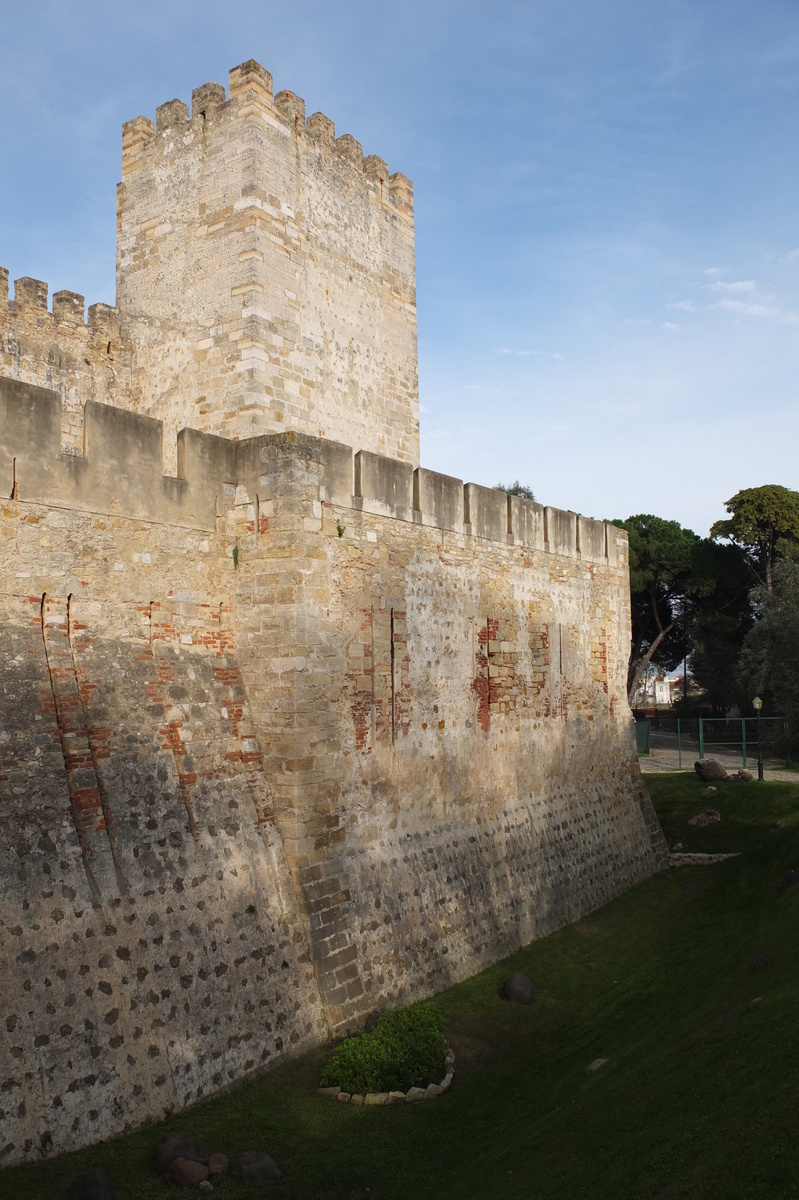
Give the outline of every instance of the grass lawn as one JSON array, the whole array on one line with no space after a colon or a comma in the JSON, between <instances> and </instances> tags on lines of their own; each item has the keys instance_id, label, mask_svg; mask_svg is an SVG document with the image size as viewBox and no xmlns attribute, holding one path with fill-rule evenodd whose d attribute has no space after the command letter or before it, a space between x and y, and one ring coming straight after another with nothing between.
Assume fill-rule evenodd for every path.
<instances>
[{"instance_id":1,"label":"grass lawn","mask_svg":"<svg viewBox=\"0 0 799 1200\"><path fill-rule=\"evenodd\" d=\"M285 1064L156 1128L51 1161L10 1170L0 1175L0 1195L19 1200L58 1200L69 1179L92 1164L107 1168L120 1200L142 1200L174 1194L149 1166L149 1151L167 1128L179 1128L206 1149L267 1149L287 1173L284 1183L242 1186L224 1178L216 1190L225 1195L278 1196L290 1200L381 1200L436 1197L570 1200L799 1198L799 1139L796 1132L799 1085L799 885L782 890L783 871L799 867L799 783L721 785L712 797L693 776L664 774L645 777L668 840L682 840L686 851L741 851L740 857L722 863L663 872L603 909L437 997L458 1062L452 1092L426 1105L371 1109L343 1107L314 1096L324 1050ZM524 970L534 982L530 1008L507 1007L496 995L511 970ZM686 820L707 803L721 811L721 824L694 830ZM588 1076L585 1068L595 1057L609 1058L606 1065ZM752 972L751 963L763 951L771 957L766 966Z\"/></svg>"}]
</instances>

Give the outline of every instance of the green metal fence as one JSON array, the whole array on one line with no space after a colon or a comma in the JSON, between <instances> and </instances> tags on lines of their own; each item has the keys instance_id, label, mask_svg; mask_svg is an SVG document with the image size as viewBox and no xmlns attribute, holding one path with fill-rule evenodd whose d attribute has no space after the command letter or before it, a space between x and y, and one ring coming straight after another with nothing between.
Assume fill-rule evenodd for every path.
<instances>
[{"instance_id":1,"label":"green metal fence","mask_svg":"<svg viewBox=\"0 0 799 1200\"><path fill-rule=\"evenodd\" d=\"M655 722L639 717L635 724L638 755L651 755L652 728L659 734L673 734L676 738L679 768L682 769L683 750L688 755L703 758L715 749L739 750L744 768L751 761L757 762L759 747L761 757L785 759L786 766L790 766L788 720L782 717L702 718L681 718L666 713L660 714Z\"/></svg>"}]
</instances>

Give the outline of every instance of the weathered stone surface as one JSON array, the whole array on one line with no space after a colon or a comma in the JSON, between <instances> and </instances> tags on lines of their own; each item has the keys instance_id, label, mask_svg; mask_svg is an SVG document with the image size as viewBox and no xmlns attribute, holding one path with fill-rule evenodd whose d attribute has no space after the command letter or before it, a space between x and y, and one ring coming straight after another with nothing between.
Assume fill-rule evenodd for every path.
<instances>
[{"instance_id":1,"label":"weathered stone surface","mask_svg":"<svg viewBox=\"0 0 799 1200\"><path fill-rule=\"evenodd\" d=\"M336 1100L340 1103L349 1103L352 1095L342 1090L340 1090L336 1096Z\"/></svg>"},{"instance_id":2,"label":"weathered stone surface","mask_svg":"<svg viewBox=\"0 0 799 1200\"><path fill-rule=\"evenodd\" d=\"M440 1084L431 1083L424 1089L424 1099L427 1100L433 1099L442 1094L443 1090Z\"/></svg>"},{"instance_id":3,"label":"weathered stone surface","mask_svg":"<svg viewBox=\"0 0 799 1200\"><path fill-rule=\"evenodd\" d=\"M178 1157L171 1162L165 1173L165 1179L182 1187L195 1187L201 1182L208 1180L209 1176L209 1168L202 1163L182 1157Z\"/></svg>"},{"instance_id":4,"label":"weathered stone surface","mask_svg":"<svg viewBox=\"0 0 799 1200\"><path fill-rule=\"evenodd\" d=\"M727 779L727 771L717 759L711 758L696 761L694 765L695 772L701 780L708 782Z\"/></svg>"},{"instance_id":5,"label":"weathered stone surface","mask_svg":"<svg viewBox=\"0 0 799 1200\"><path fill-rule=\"evenodd\" d=\"M241 1153L236 1161L233 1171L234 1177L242 1181L252 1183L257 1182L278 1181L284 1177L283 1171L268 1153L254 1151Z\"/></svg>"},{"instance_id":6,"label":"weathered stone surface","mask_svg":"<svg viewBox=\"0 0 799 1200\"><path fill-rule=\"evenodd\" d=\"M586 1073L592 1073L596 1071L606 1064L610 1060L607 1058L601 1058L601 1057L593 1060L586 1068Z\"/></svg>"},{"instance_id":7,"label":"weathered stone surface","mask_svg":"<svg viewBox=\"0 0 799 1200\"><path fill-rule=\"evenodd\" d=\"M754 781L755 777L753 773L747 769L742 768L737 771L727 775L727 780L731 782L737 781L740 782L750 782Z\"/></svg>"},{"instance_id":8,"label":"weathered stone surface","mask_svg":"<svg viewBox=\"0 0 799 1200\"><path fill-rule=\"evenodd\" d=\"M391 1105L405 1102L406 1097L406 1093L401 1091L390 1091L388 1094L387 1104Z\"/></svg>"},{"instance_id":9,"label":"weathered stone surface","mask_svg":"<svg viewBox=\"0 0 799 1200\"><path fill-rule=\"evenodd\" d=\"M163 1174L175 1159L180 1158L200 1163L201 1159L193 1142L185 1135L178 1131L170 1131L162 1139L153 1150L153 1161L159 1173Z\"/></svg>"},{"instance_id":10,"label":"weathered stone surface","mask_svg":"<svg viewBox=\"0 0 799 1200\"><path fill-rule=\"evenodd\" d=\"M425 1089L420 1087L411 1087L406 1094L405 1099L407 1103L415 1103L425 1099Z\"/></svg>"},{"instance_id":11,"label":"weathered stone surface","mask_svg":"<svg viewBox=\"0 0 799 1200\"><path fill-rule=\"evenodd\" d=\"M388 1093L367 1093L364 1097L364 1104L367 1106L382 1106L386 1104L388 1100Z\"/></svg>"},{"instance_id":12,"label":"weathered stone surface","mask_svg":"<svg viewBox=\"0 0 799 1200\"><path fill-rule=\"evenodd\" d=\"M515 1005L530 1005L532 997L532 985L530 979L521 972L514 972L503 983L500 994L507 1003Z\"/></svg>"},{"instance_id":13,"label":"weathered stone surface","mask_svg":"<svg viewBox=\"0 0 799 1200\"><path fill-rule=\"evenodd\" d=\"M364 1103L364 1095L355 1093L351 1095L351 1103L356 1106L362 1106Z\"/></svg>"},{"instance_id":14,"label":"weathered stone surface","mask_svg":"<svg viewBox=\"0 0 799 1200\"><path fill-rule=\"evenodd\" d=\"M692 826L705 827L719 822L721 819L720 813L716 810L711 808L706 808L688 820L688 824Z\"/></svg>"},{"instance_id":15,"label":"weathered stone surface","mask_svg":"<svg viewBox=\"0 0 799 1200\"><path fill-rule=\"evenodd\" d=\"M116 1194L113 1188L110 1178L105 1170L101 1168L91 1168L71 1181L63 1195L63 1200L116 1200Z\"/></svg>"}]
</instances>

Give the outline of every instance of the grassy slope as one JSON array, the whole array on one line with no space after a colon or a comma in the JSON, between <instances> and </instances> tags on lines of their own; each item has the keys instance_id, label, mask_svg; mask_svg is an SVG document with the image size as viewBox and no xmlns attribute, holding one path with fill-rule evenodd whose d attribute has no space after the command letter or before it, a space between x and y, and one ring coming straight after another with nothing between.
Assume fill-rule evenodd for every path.
<instances>
[{"instance_id":1,"label":"grassy slope","mask_svg":"<svg viewBox=\"0 0 799 1200\"><path fill-rule=\"evenodd\" d=\"M708 798L697 779L667 774L646 779L669 840L682 839L686 850L743 851L740 859L663 873L591 916L438 997L458 1061L456 1083L450 1095L428 1105L381 1109L347 1109L314 1097L322 1051L274 1070L157 1128L50 1162L7 1171L0 1178L0 1193L21 1200L56 1200L70 1178L90 1165L106 1165L122 1200L169 1196L172 1191L148 1168L149 1149L166 1128L179 1127L208 1149L268 1149L287 1171L285 1183L241 1188L224 1179L218 1192L331 1200L385 1200L412 1195L562 1200L799 1197L799 1148L795 1127L799 1065L796 998L799 979L799 885L782 892L779 882L786 867L799 868L799 786L791 784L730 785ZM495 994L508 971L522 969L533 979L534 999L530 1008L508 1008ZM692 830L686 820L708 801L721 811L721 824ZM752 975L748 966L761 950L772 955L768 967ZM599 1055L611 1061L589 1076L586 1064ZM724 1021L757 996L760 1006Z\"/></svg>"}]
</instances>

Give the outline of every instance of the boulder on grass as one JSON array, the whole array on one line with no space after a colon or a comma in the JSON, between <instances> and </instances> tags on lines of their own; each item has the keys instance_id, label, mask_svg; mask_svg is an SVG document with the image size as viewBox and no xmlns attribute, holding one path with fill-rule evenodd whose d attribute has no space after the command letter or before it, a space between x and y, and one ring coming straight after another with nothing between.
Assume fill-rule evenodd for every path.
<instances>
[{"instance_id":1,"label":"boulder on grass","mask_svg":"<svg viewBox=\"0 0 799 1200\"><path fill-rule=\"evenodd\" d=\"M524 974L520 972L515 972L505 980L500 992L503 1000L510 1004L523 1005L530 1005L532 997L532 985L530 979Z\"/></svg>"},{"instance_id":2,"label":"boulder on grass","mask_svg":"<svg viewBox=\"0 0 799 1200\"><path fill-rule=\"evenodd\" d=\"M735 772L728 775L727 779L731 782L746 782L746 783L754 781L755 776L752 772L743 768Z\"/></svg>"},{"instance_id":3,"label":"boulder on grass","mask_svg":"<svg viewBox=\"0 0 799 1200\"><path fill-rule=\"evenodd\" d=\"M279 1181L285 1176L277 1163L266 1153L253 1151L240 1154L233 1169L234 1177L245 1182Z\"/></svg>"},{"instance_id":4,"label":"boulder on grass","mask_svg":"<svg viewBox=\"0 0 799 1200\"><path fill-rule=\"evenodd\" d=\"M182 1187L195 1187L209 1178L209 1170L207 1166L200 1162L193 1161L183 1157L177 1157L172 1162L165 1172L165 1179Z\"/></svg>"},{"instance_id":5,"label":"boulder on grass","mask_svg":"<svg viewBox=\"0 0 799 1200\"><path fill-rule=\"evenodd\" d=\"M711 758L699 760L695 762L694 767L696 773L700 779L706 782L713 782L727 779L727 771L718 760Z\"/></svg>"},{"instance_id":6,"label":"boulder on grass","mask_svg":"<svg viewBox=\"0 0 799 1200\"><path fill-rule=\"evenodd\" d=\"M177 1131L169 1131L153 1150L153 1161L159 1173L164 1174L172 1162L178 1158L184 1158L197 1163L202 1161L193 1142L185 1135Z\"/></svg>"},{"instance_id":7,"label":"boulder on grass","mask_svg":"<svg viewBox=\"0 0 799 1200\"><path fill-rule=\"evenodd\" d=\"M116 1200L116 1196L109 1177L105 1170L101 1168L92 1168L72 1180L63 1196L63 1200Z\"/></svg>"},{"instance_id":8,"label":"boulder on grass","mask_svg":"<svg viewBox=\"0 0 799 1200\"><path fill-rule=\"evenodd\" d=\"M705 808L688 821L688 825L702 827L717 823L721 820L720 814L717 810L710 808Z\"/></svg>"},{"instance_id":9,"label":"boulder on grass","mask_svg":"<svg viewBox=\"0 0 799 1200\"><path fill-rule=\"evenodd\" d=\"M229 1161L227 1155L221 1152L215 1152L210 1155L207 1162L210 1177L224 1174L228 1171Z\"/></svg>"}]
</instances>

